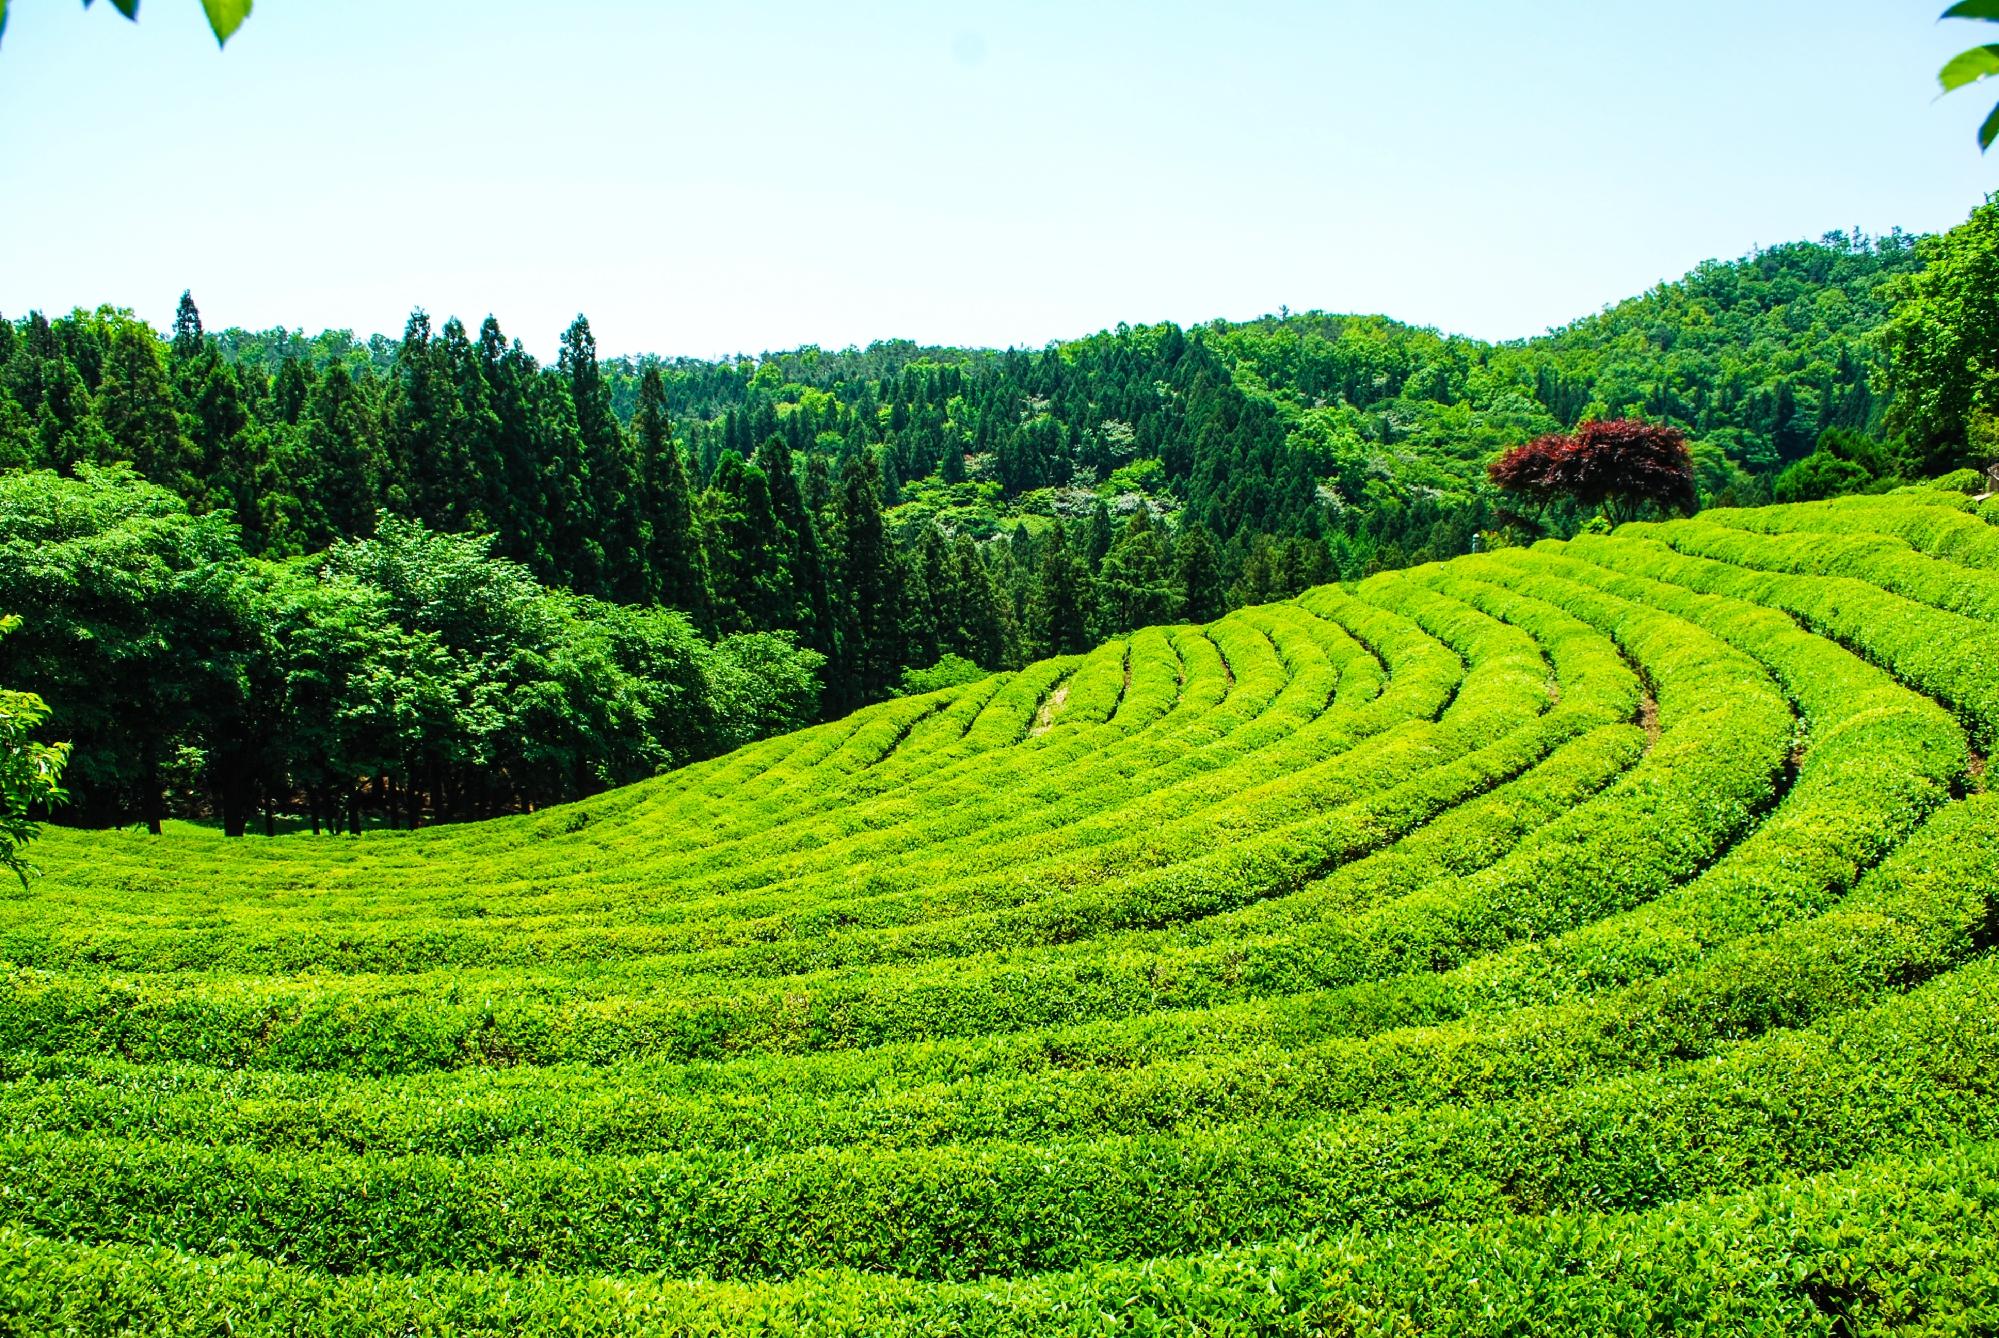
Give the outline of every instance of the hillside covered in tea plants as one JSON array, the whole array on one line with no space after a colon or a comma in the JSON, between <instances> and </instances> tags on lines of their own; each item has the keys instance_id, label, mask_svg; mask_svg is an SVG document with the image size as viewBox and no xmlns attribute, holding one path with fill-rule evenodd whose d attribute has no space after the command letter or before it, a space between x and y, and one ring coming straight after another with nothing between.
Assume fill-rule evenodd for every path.
<instances>
[{"instance_id":1,"label":"hillside covered in tea plants","mask_svg":"<svg viewBox=\"0 0 1999 1338\"><path fill-rule=\"evenodd\" d=\"M163 836L50 829L32 851L45 874L0 898L0 1332L1542 1333L1970 1331L1999 1320L1999 819L1984 772L1999 725L1999 506L1936 490L1788 506L1722 511L1385 573L870 708L562 808L433 830L238 841L172 822Z\"/></svg>"}]
</instances>

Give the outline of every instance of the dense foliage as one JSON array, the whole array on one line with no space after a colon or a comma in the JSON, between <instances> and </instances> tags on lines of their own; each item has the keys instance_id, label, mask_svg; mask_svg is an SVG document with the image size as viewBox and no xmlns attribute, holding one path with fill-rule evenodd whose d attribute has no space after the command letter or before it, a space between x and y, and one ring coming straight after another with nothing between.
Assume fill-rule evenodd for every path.
<instances>
[{"instance_id":1,"label":"dense foliage","mask_svg":"<svg viewBox=\"0 0 1999 1338\"><path fill-rule=\"evenodd\" d=\"M1517 493L1540 507L1560 498L1613 522L1634 519L1649 506L1668 513L1693 511L1697 504L1692 462L1685 439L1679 429L1630 420L1589 420L1572 435L1548 435L1504 453L1488 467L1488 478L1502 491Z\"/></svg>"},{"instance_id":2,"label":"dense foliage","mask_svg":"<svg viewBox=\"0 0 1999 1338\"><path fill-rule=\"evenodd\" d=\"M1917 490L1784 508L1726 510L1396 572L898 699L573 805L461 828L257 842L50 830L33 891L0 900L1 1325L21 1332L1490 1333L1983 1331L1999 1300L1999 803L1984 790L1983 756L1999 736L1999 513L1959 493ZM322 565L402 600L365 543Z\"/></svg>"},{"instance_id":3,"label":"dense foliage","mask_svg":"<svg viewBox=\"0 0 1999 1338\"><path fill-rule=\"evenodd\" d=\"M33 816L65 797L60 782L69 752L68 744L47 744L34 736L49 714L45 703L36 694L0 687L0 866L25 880L28 870L22 849L40 830ZM0 638L19 628L19 618L0 615Z\"/></svg>"},{"instance_id":4,"label":"dense foliage","mask_svg":"<svg viewBox=\"0 0 1999 1338\"><path fill-rule=\"evenodd\" d=\"M33 690L54 707L46 730L73 743L65 815L100 824L140 815L156 830L172 791L181 807L213 808L228 831L240 834L255 809L300 808L313 820L358 829L366 807L391 822L476 817L580 797L806 722L817 714L817 656L772 633L737 634L709 644L676 611L615 605L539 587L519 565L489 556L486 538L437 534L412 521L384 516L373 535L283 563L246 558L226 513L191 514L182 498L127 471L78 463L75 478L41 470L0 474L0 588L34 614L0 645L1 680Z\"/></svg>"},{"instance_id":5,"label":"dense foliage","mask_svg":"<svg viewBox=\"0 0 1999 1338\"><path fill-rule=\"evenodd\" d=\"M572 323L553 366L541 366L489 318L477 330L415 314L400 341L278 331L209 333L186 298L168 340L113 309L0 322L0 467L80 477L122 461L188 503L177 525L149 522L148 542L172 547L148 573L188 678L101 690L90 674L41 677L60 738L77 717L79 819L138 813L158 787L207 793L232 828L257 794L330 818L360 779L321 776L366 756L375 804L410 795L436 818L546 801L702 753L735 727L629 724L666 707L620 700L621 726L572 710L445 731L454 741L327 751L310 763L274 762L193 726L192 706L245 695L265 712L264 686L216 688L202 666L242 653L204 610L219 546L276 564L411 532L485 536L513 576L568 591L588 628L623 626L604 606L677 611L707 641L778 633L819 659L815 712L834 714L927 681L940 664L1005 670L1164 621L1203 621L1334 579L1348 580L1508 539L1509 516L1486 473L1504 450L1623 418L1688 437L1697 500L1712 505L1871 491L1994 455L1989 368L1999 364L1999 327L1986 318L1999 237L1990 204L1962 229L1920 244L1837 235L1715 265L1541 339L1497 347L1369 319L1311 314L1194 328L1123 328L1037 351L981 352L892 344L713 361L601 360L587 320ZM1689 502L1676 456L1661 487L1545 507L1538 532L1573 533L1593 506L1679 508ZM500 738L527 748L492 794L462 776L501 755ZM517 651L559 677L576 666L544 654L545 630L525 629ZM0 572L0 605L31 609L27 589ZM652 635L602 631L613 658ZM112 702L143 704L144 729L118 723ZM476 693L456 692L460 712L484 722ZM0 649L0 680L27 648ZM116 671L108 651L75 662Z\"/></svg>"}]
</instances>

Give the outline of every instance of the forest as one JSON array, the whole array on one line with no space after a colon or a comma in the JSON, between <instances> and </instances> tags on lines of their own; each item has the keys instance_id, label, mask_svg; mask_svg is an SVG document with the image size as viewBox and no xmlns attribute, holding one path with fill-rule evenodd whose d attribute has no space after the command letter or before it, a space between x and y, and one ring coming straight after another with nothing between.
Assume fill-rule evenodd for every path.
<instances>
[{"instance_id":1,"label":"forest","mask_svg":"<svg viewBox=\"0 0 1999 1338\"><path fill-rule=\"evenodd\" d=\"M1536 339L1494 345L1374 317L1287 313L1239 324L1127 326L1036 350L933 349L900 342L706 360L604 357L581 315L543 366L488 315L478 328L413 312L400 338L207 328L191 293L165 335L117 308L0 321L0 608L30 615L0 646L0 680L46 699L52 735L74 741L62 820L96 824L210 813L231 833L290 814L317 827L455 821L571 800L903 692L939 689L1159 623L1204 621L1323 583L1577 531L1590 516L1574 505L1524 511L1490 486L1485 469L1500 450L1612 416L1672 425L1690 440L1700 505L1751 505L1880 490L1999 456L1967 340L1995 343L1989 314L1997 204L1943 238L1833 234L1719 262Z\"/></svg>"}]
</instances>

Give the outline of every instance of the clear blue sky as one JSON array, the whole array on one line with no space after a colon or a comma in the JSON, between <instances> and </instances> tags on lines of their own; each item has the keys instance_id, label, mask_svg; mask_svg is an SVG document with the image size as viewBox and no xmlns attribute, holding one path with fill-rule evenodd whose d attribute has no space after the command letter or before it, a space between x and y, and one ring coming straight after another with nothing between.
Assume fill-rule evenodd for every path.
<instances>
[{"instance_id":1,"label":"clear blue sky","mask_svg":"<svg viewBox=\"0 0 1999 1338\"><path fill-rule=\"evenodd\" d=\"M1532 334L1677 275L1702 259L1840 228L1935 230L1958 222L1999 180L1999 153L1981 160L1972 137L1991 96L1933 100L1935 69L1986 25L1934 23L1945 0L1319 0L691 4L675 0L264 0L225 53L217 51L193 0L145 0L139 25L68 0L13 0L0 59L0 313L114 302L164 325L182 287L192 287L209 323L397 332L412 305L474 321L489 312L542 355L575 311L588 312L605 352L721 353L904 337L933 342L1035 345L1129 320L1245 318L1280 307L1376 312L1494 339Z\"/></svg>"}]
</instances>

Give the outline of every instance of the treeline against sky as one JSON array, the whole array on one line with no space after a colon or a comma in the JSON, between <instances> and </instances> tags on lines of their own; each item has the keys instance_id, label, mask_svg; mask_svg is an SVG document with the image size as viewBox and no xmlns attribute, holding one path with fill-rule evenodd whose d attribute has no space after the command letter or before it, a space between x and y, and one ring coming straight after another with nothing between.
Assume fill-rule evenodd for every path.
<instances>
[{"instance_id":1,"label":"treeline against sky","mask_svg":"<svg viewBox=\"0 0 1999 1338\"><path fill-rule=\"evenodd\" d=\"M590 630L668 610L681 618L637 635L689 639L713 654L745 634L779 634L761 651L810 677L809 701L781 690L782 710L711 708L712 723L632 749L563 744L561 766L495 758L475 745L422 746L332 789L446 817L538 804L689 758L776 721L831 715L921 683L1070 652L1139 625L1206 618L1318 584L1467 551L1482 530L1491 543L1534 537L1533 523L1497 510L1483 467L1500 449L1601 416L1647 417L1689 432L1704 504L1739 504L1885 485L1950 464L1951 445L1886 434L1892 391L1884 329L1923 256L1909 239L1834 235L1714 265L1537 340L1495 346L1369 317L1288 314L1235 325L1126 327L1032 352L923 348L906 342L718 360L603 359L582 316L565 332L554 364L542 365L488 317L478 329L413 313L401 339L206 329L190 297L166 338L118 309L0 321L0 465L47 491L79 475L95 494L129 493L135 481L91 471L123 462L159 489L138 511L179 498L186 523L227 534L225 562L345 578L371 542L445 553L440 535L491 536L451 561L496 564L521 598L538 582L558 624ZM97 782L83 748L74 775L97 819L147 808L172 753L219 795L225 745L161 737L149 758L117 744L119 782ZM0 680L45 692L61 734L89 685L35 676L24 637L0 647ZM310 785L261 762L250 788L304 805ZM484 767L500 777L476 796L452 767ZM24 586L0 572L0 606L24 608ZM1537 521L1558 534L1582 519L1559 511Z\"/></svg>"}]
</instances>

